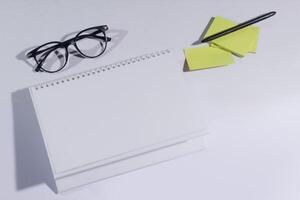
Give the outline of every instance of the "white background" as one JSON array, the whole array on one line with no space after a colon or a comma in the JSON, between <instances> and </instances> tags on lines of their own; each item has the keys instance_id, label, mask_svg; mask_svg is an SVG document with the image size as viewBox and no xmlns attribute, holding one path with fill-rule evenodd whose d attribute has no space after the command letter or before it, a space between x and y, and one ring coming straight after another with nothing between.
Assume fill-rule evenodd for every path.
<instances>
[{"instance_id":1,"label":"white background","mask_svg":"<svg viewBox=\"0 0 300 200\"><path fill-rule=\"evenodd\" d=\"M1 49L0 64L0 199L73 199L100 199L104 200L127 199L133 200L148 199L165 199L248 200L253 199L276 200L293 200L300 199L300 68L300 33L299 22L300 2L296 0L282 1L263 1L259 0L245 1L230 0L226 1L206 0L182 1L169 0L135 1L36 1L30 0L24 1L1 1L0 10L0 44ZM195 106L201 107L206 122L211 132L206 138L207 149L203 152L180 159L113 178L77 189L62 195L55 194L51 189L51 175L34 113L24 102L28 97L21 94L19 90L43 81L49 80L154 50L172 47L183 48L189 46L198 39L210 18L217 15L240 22L272 10L277 10L277 15L259 24L261 31L257 54L236 60L235 64L227 67L193 72L199 74L195 84L199 84L199 92L202 96L202 102L195 102ZM52 40L59 40L68 34L88 27L107 23L111 30L110 35L114 35L114 41L105 55L96 59L85 59L71 58L68 69L56 74L34 73L30 67L24 60L24 50Z\"/></svg>"}]
</instances>

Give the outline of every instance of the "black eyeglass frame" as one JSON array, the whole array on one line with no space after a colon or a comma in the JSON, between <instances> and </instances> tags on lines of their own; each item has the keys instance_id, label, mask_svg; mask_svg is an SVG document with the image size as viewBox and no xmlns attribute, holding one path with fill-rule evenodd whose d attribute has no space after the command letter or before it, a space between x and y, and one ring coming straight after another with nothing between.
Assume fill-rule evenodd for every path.
<instances>
[{"instance_id":1,"label":"black eyeglass frame","mask_svg":"<svg viewBox=\"0 0 300 200\"><path fill-rule=\"evenodd\" d=\"M105 31L109 30L107 25L103 25L101 26L97 26L88 28L81 31L74 37L69 39L65 41L54 41L43 44L28 52L27 55L28 58L32 58L36 61L37 65L34 71L38 72L41 71L50 73L54 73L64 69L68 61L69 53L68 48L70 45L74 45L75 49L77 50L79 54L86 58L94 58L98 57L104 53L107 47L107 42L111 41L111 38L106 36L106 35ZM94 56L90 56L83 53L77 45L76 42L80 40L88 37L92 37L101 39L105 41L105 45L103 49L100 54ZM59 48L64 48L66 53L65 52L65 57L66 61L65 62L59 69L51 71L43 68L42 66L45 61L50 53L54 51ZM97 29L97 31L84 35L80 35L83 33L93 29ZM39 54L43 53L46 52L45 56L40 60L38 60L37 57ZM48 45L51 44L57 44L52 46L45 49L38 51L43 47ZM98 36L99 33L103 33L103 36Z\"/></svg>"}]
</instances>

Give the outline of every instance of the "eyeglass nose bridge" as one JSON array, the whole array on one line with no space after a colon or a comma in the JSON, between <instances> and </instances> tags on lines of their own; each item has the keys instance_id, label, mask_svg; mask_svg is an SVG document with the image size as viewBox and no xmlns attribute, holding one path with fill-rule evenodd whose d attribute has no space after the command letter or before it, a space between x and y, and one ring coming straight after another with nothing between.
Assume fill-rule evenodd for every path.
<instances>
[{"instance_id":1,"label":"eyeglass nose bridge","mask_svg":"<svg viewBox=\"0 0 300 200\"><path fill-rule=\"evenodd\" d=\"M76 42L74 38L72 38L67 40L63 42L62 43L62 47L68 48L70 45L75 45L75 41Z\"/></svg>"}]
</instances>

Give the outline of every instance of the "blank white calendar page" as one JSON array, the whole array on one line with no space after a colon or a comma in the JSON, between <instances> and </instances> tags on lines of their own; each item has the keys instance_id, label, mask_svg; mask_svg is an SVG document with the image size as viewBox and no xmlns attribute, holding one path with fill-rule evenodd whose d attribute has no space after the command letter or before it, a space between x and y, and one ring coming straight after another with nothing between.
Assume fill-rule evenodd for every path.
<instances>
[{"instance_id":1,"label":"blank white calendar page","mask_svg":"<svg viewBox=\"0 0 300 200\"><path fill-rule=\"evenodd\" d=\"M194 93L185 78L185 73L181 72L183 68L176 60L170 51L166 50L106 66L51 82L45 83L31 88L31 93L52 166L56 174L61 173L98 162L102 164L131 156L138 152L148 151L160 145L167 145L199 136L203 127L200 121L200 113L195 108L195 103Z\"/></svg>"}]
</instances>

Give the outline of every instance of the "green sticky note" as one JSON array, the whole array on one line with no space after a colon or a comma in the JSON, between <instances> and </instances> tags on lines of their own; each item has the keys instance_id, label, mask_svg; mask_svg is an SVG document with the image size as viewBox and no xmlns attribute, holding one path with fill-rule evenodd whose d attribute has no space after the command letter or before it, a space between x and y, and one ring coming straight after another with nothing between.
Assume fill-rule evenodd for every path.
<instances>
[{"instance_id":1,"label":"green sticky note","mask_svg":"<svg viewBox=\"0 0 300 200\"><path fill-rule=\"evenodd\" d=\"M206 46L205 47L189 48L184 50L185 56L188 66L189 70L194 70L205 69L215 67L228 65L233 63L233 58L231 53L217 48Z\"/></svg>"},{"instance_id":2,"label":"green sticky note","mask_svg":"<svg viewBox=\"0 0 300 200\"><path fill-rule=\"evenodd\" d=\"M259 28L254 26L250 26L245 28L244 28L224 36L211 41L213 44L221 48L231 52L236 55L240 56L244 56L249 52L255 52L256 50L258 38L259 30ZM219 16L215 17L205 36L206 37L234 26L237 25L237 24L229 20L223 18Z\"/></svg>"},{"instance_id":3,"label":"green sticky note","mask_svg":"<svg viewBox=\"0 0 300 200\"><path fill-rule=\"evenodd\" d=\"M253 41L252 42L250 46L249 45L249 49L248 51L252 53L255 53L257 48L258 41L259 35L259 28L257 27L253 27L253 32L255 32Z\"/></svg>"}]
</instances>

